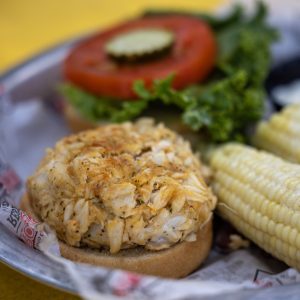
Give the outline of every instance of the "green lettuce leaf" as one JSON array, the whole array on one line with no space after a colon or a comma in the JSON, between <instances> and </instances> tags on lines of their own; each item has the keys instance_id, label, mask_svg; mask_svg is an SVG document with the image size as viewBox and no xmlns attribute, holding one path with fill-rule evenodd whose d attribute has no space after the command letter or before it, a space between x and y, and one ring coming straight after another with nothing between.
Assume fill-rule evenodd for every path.
<instances>
[{"instance_id":1,"label":"green lettuce leaf","mask_svg":"<svg viewBox=\"0 0 300 300\"><path fill-rule=\"evenodd\" d=\"M100 120L105 120L115 122L121 122L133 119L138 116L146 109L148 105L148 101L121 101L104 97L98 97L91 94L69 83L66 83L60 86L60 91L65 97L74 107L80 114L89 120L96 122Z\"/></svg>"},{"instance_id":2,"label":"green lettuce leaf","mask_svg":"<svg viewBox=\"0 0 300 300\"><path fill-rule=\"evenodd\" d=\"M242 7L236 6L227 18L183 12L190 15L204 19L209 23L215 32L218 45L218 54L215 68L205 83L191 86L178 92L172 88L173 77L171 73L167 78L155 81L151 90L146 89L142 81L135 81L133 89L140 99L131 101L120 101L103 97L94 96L70 84L66 84L61 87L61 91L80 113L92 121L103 120L118 122L135 119L143 114L154 101L167 106L177 106L182 112L182 122L189 126L193 131L204 130L213 141L221 142L231 140L242 140L249 125L260 119L263 113L265 94L263 85L269 68L271 59L270 48L271 43L277 39L277 32L266 23L266 7L258 1L256 13L250 18L245 16ZM160 14L174 14L174 11L152 11L147 12L148 16Z\"/></svg>"}]
</instances>

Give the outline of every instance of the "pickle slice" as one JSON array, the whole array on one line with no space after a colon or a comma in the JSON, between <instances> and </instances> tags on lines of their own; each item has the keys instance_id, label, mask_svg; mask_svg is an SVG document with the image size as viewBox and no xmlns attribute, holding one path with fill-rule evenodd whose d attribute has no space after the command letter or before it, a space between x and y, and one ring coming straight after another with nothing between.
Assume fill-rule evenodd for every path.
<instances>
[{"instance_id":1,"label":"pickle slice","mask_svg":"<svg viewBox=\"0 0 300 300\"><path fill-rule=\"evenodd\" d=\"M123 61L133 62L138 61L149 58L154 58L163 54L167 53L171 48L173 44L174 40L174 34L170 31L164 29L150 28L148 29L142 29L134 30L124 33L118 35L114 37L106 44L105 49L108 55L118 60Z\"/></svg>"}]
</instances>

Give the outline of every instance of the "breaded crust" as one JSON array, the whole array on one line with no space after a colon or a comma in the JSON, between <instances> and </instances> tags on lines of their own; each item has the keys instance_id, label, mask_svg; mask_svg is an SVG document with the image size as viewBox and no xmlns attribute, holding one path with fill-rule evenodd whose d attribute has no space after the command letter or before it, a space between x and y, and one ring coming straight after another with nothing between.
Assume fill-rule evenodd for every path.
<instances>
[{"instance_id":1,"label":"breaded crust","mask_svg":"<svg viewBox=\"0 0 300 300\"><path fill-rule=\"evenodd\" d=\"M109 248L111 253L117 253L119 250L143 246L147 250L161 250L183 241L195 241L198 230L211 216L216 203L216 199L205 181L201 161L192 151L189 143L179 135L165 127L162 123L155 125L152 119L141 119L133 123L110 124L63 138L51 149L47 149L44 157L37 169L27 180L27 192L31 200L32 207L37 216L55 230L58 237L69 245L77 247L87 246L91 248Z\"/></svg>"},{"instance_id":2,"label":"breaded crust","mask_svg":"<svg viewBox=\"0 0 300 300\"><path fill-rule=\"evenodd\" d=\"M125 270L149 275L173 278L181 278L186 276L198 268L208 255L212 244L212 219L204 225L204 226L197 234L197 240L193 242L182 242L173 246L166 250L154 251L145 250L141 247L133 249L122 250L116 254L112 254L108 251L100 250L96 250L85 248L79 248L68 246L65 242L60 242L60 248L62 256L74 261L111 268L117 268ZM28 197L25 193L21 203L20 208L36 219L38 218L33 211Z\"/></svg>"}]
</instances>

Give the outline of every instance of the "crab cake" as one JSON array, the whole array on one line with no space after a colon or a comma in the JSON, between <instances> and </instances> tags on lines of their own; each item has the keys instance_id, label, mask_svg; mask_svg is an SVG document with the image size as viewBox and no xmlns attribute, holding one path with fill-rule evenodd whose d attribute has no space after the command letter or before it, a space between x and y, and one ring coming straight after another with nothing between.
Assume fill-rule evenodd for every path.
<instances>
[{"instance_id":1,"label":"crab cake","mask_svg":"<svg viewBox=\"0 0 300 300\"><path fill-rule=\"evenodd\" d=\"M192 153L189 143L174 132L166 128L163 124L155 125L151 119L142 119L134 123L129 123L106 125L66 137L59 141L53 149L49 149L35 172L27 181L27 194L22 204L26 210L48 224L55 230L60 241L62 255L74 260L110 267L116 267L147 274L171 277L182 277L196 269L207 255L211 245L212 234L211 223L213 210L216 204L216 199L207 185L203 176L204 168L198 157Z\"/></svg>"}]
</instances>

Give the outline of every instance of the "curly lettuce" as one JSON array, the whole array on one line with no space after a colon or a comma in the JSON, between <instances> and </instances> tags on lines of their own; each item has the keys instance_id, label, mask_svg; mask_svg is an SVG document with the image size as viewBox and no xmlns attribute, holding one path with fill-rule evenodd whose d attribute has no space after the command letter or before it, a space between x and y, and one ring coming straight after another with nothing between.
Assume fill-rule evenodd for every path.
<instances>
[{"instance_id":1,"label":"curly lettuce","mask_svg":"<svg viewBox=\"0 0 300 300\"><path fill-rule=\"evenodd\" d=\"M201 130L206 132L213 141L220 142L231 140L242 140L249 125L260 119L263 112L265 95L264 86L264 81L267 75L271 60L270 44L278 38L277 32L266 23L266 17L267 11L265 6L259 1L255 14L248 19L245 15L242 7L236 6L226 18L220 18L213 16L193 13L188 15L203 19L210 24L216 35L218 47L218 54L216 64L212 73L205 83L191 86L186 89L179 91L172 89L173 76L171 75L164 79L155 81L151 90L146 89L142 81L135 81L133 88L139 99L131 101L121 101L92 95L70 84L63 85L61 91L65 96L81 114L92 121L107 120L114 122L120 122L135 119L143 114L154 101L166 106L177 106L182 112L182 122L195 131ZM161 14L183 14L177 11L152 11L146 12L148 16Z\"/></svg>"}]
</instances>

